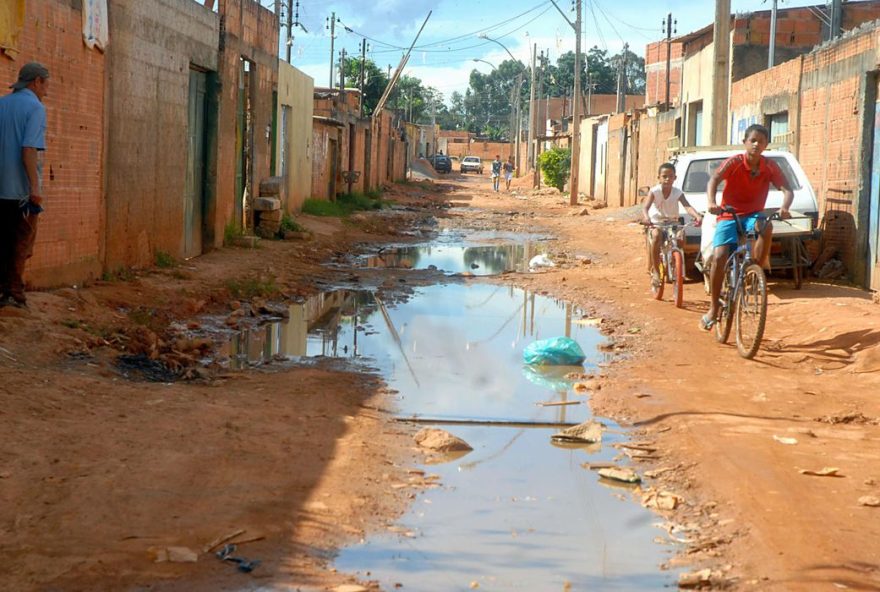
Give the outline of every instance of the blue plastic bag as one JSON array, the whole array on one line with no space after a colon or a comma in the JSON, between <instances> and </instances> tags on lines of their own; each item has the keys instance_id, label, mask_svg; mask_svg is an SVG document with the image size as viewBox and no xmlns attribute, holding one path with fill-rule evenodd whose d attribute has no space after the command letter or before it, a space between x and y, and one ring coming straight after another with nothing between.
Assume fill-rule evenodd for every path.
<instances>
[{"instance_id":1,"label":"blue plastic bag","mask_svg":"<svg viewBox=\"0 0 880 592\"><path fill-rule=\"evenodd\" d=\"M587 358L578 343L569 337L558 337L549 339L536 341L530 344L524 349L523 357L526 364L535 365L579 365Z\"/></svg>"}]
</instances>

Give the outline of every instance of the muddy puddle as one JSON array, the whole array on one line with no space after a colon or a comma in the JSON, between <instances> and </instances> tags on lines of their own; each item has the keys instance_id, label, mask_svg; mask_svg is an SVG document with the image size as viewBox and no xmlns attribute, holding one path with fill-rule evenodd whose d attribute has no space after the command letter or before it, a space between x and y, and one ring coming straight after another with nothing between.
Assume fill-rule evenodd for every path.
<instances>
[{"instance_id":1,"label":"muddy puddle","mask_svg":"<svg viewBox=\"0 0 880 592\"><path fill-rule=\"evenodd\" d=\"M578 423L591 418L588 396L576 393L565 374L574 371L597 373L608 359L597 347L605 337L571 305L511 287L469 282L418 288L392 302L367 291L334 291L290 307L290 318L240 335L228 352L233 364L252 364L267 360L322 356L361 360L381 372L395 391L397 415L445 429L469 442L475 450L451 462L422 466L426 473L439 475L439 488L415 490L411 509L386 532L341 551L335 565L340 571L379 581L385 590L397 588L427 592L471 589L473 583L486 590L656 590L674 581L657 566L669 557L670 548L655 544L657 517L640 506L630 489L611 486L581 464L610 461L619 452L610 445L626 438L625 432L608 420L603 445L571 448L552 445L549 437L559 429L546 425ZM522 365L522 349L534 340L569 334L589 356L582 367L567 367L541 372ZM575 405L542 406L538 403L565 401Z\"/></svg>"},{"instance_id":2,"label":"muddy puddle","mask_svg":"<svg viewBox=\"0 0 880 592\"><path fill-rule=\"evenodd\" d=\"M545 253L547 248L547 238L541 235L493 232L473 233L465 237L455 232L441 232L428 244L386 246L377 252L353 259L351 263L357 267L395 269L437 270L450 274L463 273L481 276L488 276L515 271L524 272L529 270L529 263L534 256Z\"/></svg>"}]
</instances>

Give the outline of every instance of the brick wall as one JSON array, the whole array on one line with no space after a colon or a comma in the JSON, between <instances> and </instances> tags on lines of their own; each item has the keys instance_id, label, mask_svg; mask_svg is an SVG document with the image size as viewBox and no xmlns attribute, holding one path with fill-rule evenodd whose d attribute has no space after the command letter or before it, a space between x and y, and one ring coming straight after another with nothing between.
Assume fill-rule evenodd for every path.
<instances>
[{"instance_id":1,"label":"brick wall","mask_svg":"<svg viewBox=\"0 0 880 592\"><path fill-rule=\"evenodd\" d=\"M644 104L653 105L664 102L666 98L666 74L667 42L663 40L647 45L645 53L646 87L646 94ZM671 42L669 46L670 62L670 103L675 104L679 101L681 90L681 74L683 51L683 43Z\"/></svg>"},{"instance_id":2,"label":"brick wall","mask_svg":"<svg viewBox=\"0 0 880 592\"><path fill-rule=\"evenodd\" d=\"M653 186L657 181L659 166L663 163L669 161L672 155L670 143L675 138L675 119L678 115L678 110L671 110L650 118L642 113L638 120L638 147L637 151L638 165L637 178L636 187Z\"/></svg>"},{"instance_id":3,"label":"brick wall","mask_svg":"<svg viewBox=\"0 0 880 592\"><path fill-rule=\"evenodd\" d=\"M742 142L745 129L750 125L756 123L765 124L766 115L788 112L789 130L796 130L790 134L792 140L787 147L797 156L799 152L799 139L796 132L799 126L800 102L799 90L803 60L799 55L797 58L733 83L731 87L730 102L730 119L729 142L734 145Z\"/></svg>"},{"instance_id":4,"label":"brick wall","mask_svg":"<svg viewBox=\"0 0 880 592\"><path fill-rule=\"evenodd\" d=\"M187 163L188 152L190 64L216 72L219 32L218 16L193 0L158 0L148 3L137 0L114 0L110 5L111 57L109 62L107 183L106 198L107 214L105 267L110 270L123 266L147 266L153 263L157 251L166 252L177 258L184 257L184 202L188 176Z\"/></svg>"},{"instance_id":5,"label":"brick wall","mask_svg":"<svg viewBox=\"0 0 880 592\"><path fill-rule=\"evenodd\" d=\"M826 244L833 244L841 250L842 258L857 281L865 281L864 267L869 193L870 187L865 169L870 163L870 155L862 149L872 141L873 123L873 104L866 104L866 98L875 94L869 86L876 83L876 78L867 74L878 69L877 45L880 40L879 30L875 27L846 37L836 43L824 46L804 57L801 91L800 160L817 194L821 211L826 210L826 197L852 198L852 206L848 208L852 221L838 221L826 234Z\"/></svg>"},{"instance_id":6,"label":"brick wall","mask_svg":"<svg viewBox=\"0 0 880 592\"><path fill-rule=\"evenodd\" d=\"M26 4L25 24L20 39L20 52L15 62L0 52L0 81L3 89L16 80L19 68L28 61L39 61L48 67L51 77L49 93L44 102L47 112L47 149L44 155L44 188L46 211L41 217L35 252L28 265L26 280L31 286L53 286L83 282L101 274L101 242L103 222L102 173L104 122L104 54L88 49L82 41L82 13L70 0L29 0Z\"/></svg>"}]
</instances>

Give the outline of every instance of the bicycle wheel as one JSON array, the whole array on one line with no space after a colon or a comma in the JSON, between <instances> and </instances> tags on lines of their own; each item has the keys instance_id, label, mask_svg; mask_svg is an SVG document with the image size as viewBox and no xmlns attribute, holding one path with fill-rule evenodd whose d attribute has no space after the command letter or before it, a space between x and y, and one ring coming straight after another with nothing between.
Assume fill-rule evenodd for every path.
<instances>
[{"instance_id":1,"label":"bicycle wheel","mask_svg":"<svg viewBox=\"0 0 880 592\"><path fill-rule=\"evenodd\" d=\"M664 292L665 279L667 273L664 254L662 252L659 267L659 281L655 282L652 275L651 282L651 290L653 297L657 300L661 300Z\"/></svg>"},{"instance_id":2,"label":"bicycle wheel","mask_svg":"<svg viewBox=\"0 0 880 592\"><path fill-rule=\"evenodd\" d=\"M684 263L684 260L681 251L676 250L672 252L670 274L672 278L673 299L674 303L677 308L682 308L683 304Z\"/></svg>"},{"instance_id":3,"label":"bicycle wheel","mask_svg":"<svg viewBox=\"0 0 880 592\"><path fill-rule=\"evenodd\" d=\"M762 268L756 264L750 264L743 272L742 280L736 295L736 340L738 350L741 356L747 359L753 358L758 350L762 339L766 321L767 305L766 279Z\"/></svg>"},{"instance_id":4,"label":"bicycle wheel","mask_svg":"<svg viewBox=\"0 0 880 592\"><path fill-rule=\"evenodd\" d=\"M733 288L731 282L734 269L734 262L731 257L725 265L722 288L719 297L718 310L714 327L716 340L720 343L726 343L730 334L736 302L732 293Z\"/></svg>"}]
</instances>

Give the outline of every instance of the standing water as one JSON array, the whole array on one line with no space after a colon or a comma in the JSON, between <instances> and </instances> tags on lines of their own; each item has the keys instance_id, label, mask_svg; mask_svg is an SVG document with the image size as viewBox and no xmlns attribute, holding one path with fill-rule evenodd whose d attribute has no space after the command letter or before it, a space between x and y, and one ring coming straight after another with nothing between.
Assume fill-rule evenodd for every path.
<instances>
[{"instance_id":1,"label":"standing water","mask_svg":"<svg viewBox=\"0 0 880 592\"><path fill-rule=\"evenodd\" d=\"M487 590L656 590L674 581L657 566L667 558L666 551L652 542L658 531L651 526L656 517L632 500L632 490L607 483L581 464L611 461L617 452L610 445L625 438L621 429L609 422L602 445L557 448L549 440L558 428L540 427L552 423L579 423L591 418L588 396L575 393L563 375L572 371L595 371L604 358L596 346L604 339L594 327L580 322L571 305L506 286L452 284L420 288L400 302L386 302L368 292L337 291L291 307L290 320L243 335L229 352L234 363L253 363L265 358L324 355L362 359L379 368L390 386L398 391L397 413L439 426L466 440L475 450L446 464L424 466L425 471L439 476L441 487L420 492L406 515L386 532L341 551L335 565L339 570L379 581L383 588L444 592L478 587ZM568 367L542 372L523 365L522 350L531 341L569 334L588 353L584 369ZM577 405L539 406L550 401L578 401ZM511 423L515 426L487 425L493 422Z\"/></svg>"}]
</instances>

